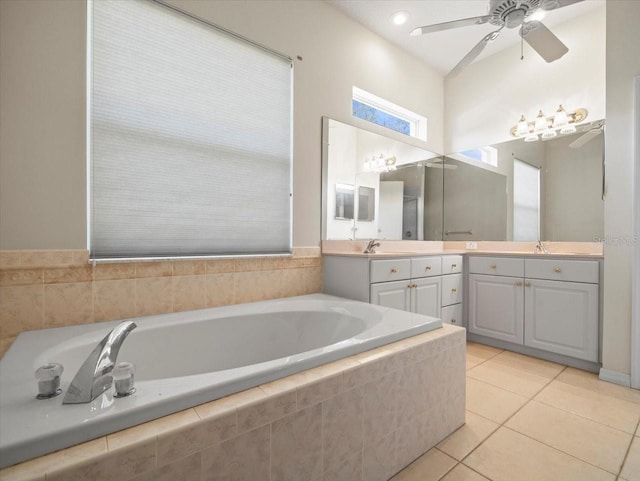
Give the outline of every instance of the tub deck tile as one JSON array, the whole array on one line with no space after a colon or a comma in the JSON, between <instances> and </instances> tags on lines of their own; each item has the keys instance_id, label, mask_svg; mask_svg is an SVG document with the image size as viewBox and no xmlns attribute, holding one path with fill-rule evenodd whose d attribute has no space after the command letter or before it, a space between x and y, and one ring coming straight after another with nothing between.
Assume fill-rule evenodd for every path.
<instances>
[{"instance_id":1,"label":"tub deck tile","mask_svg":"<svg viewBox=\"0 0 640 481\"><path fill-rule=\"evenodd\" d=\"M251 430L262 425L267 424L283 417L295 411L297 404L297 397L295 391L289 391L284 393L272 396L268 396L265 392L265 398L250 404L237 410L238 421L238 434Z\"/></svg>"}]
</instances>

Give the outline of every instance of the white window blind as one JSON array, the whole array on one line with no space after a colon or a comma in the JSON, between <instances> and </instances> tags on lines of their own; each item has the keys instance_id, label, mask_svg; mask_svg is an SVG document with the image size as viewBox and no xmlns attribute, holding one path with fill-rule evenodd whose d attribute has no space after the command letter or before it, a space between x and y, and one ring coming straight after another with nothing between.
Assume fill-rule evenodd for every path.
<instances>
[{"instance_id":1,"label":"white window blind","mask_svg":"<svg viewBox=\"0 0 640 481\"><path fill-rule=\"evenodd\" d=\"M291 152L292 74L290 60L157 3L145 0L96 0L91 2L89 63L90 67L89 145L90 171L90 247L93 258L159 257L285 253L291 251Z\"/></svg>"},{"instance_id":2,"label":"white window blind","mask_svg":"<svg viewBox=\"0 0 640 481\"><path fill-rule=\"evenodd\" d=\"M513 192L514 199L513 204L513 241L529 241L540 240L540 169L518 159L514 159Z\"/></svg>"}]
</instances>

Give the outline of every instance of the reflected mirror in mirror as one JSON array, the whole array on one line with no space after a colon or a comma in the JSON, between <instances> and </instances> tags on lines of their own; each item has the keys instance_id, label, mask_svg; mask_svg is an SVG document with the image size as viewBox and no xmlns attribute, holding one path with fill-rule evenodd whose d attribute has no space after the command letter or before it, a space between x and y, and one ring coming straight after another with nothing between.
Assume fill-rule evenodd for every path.
<instances>
[{"instance_id":1,"label":"reflected mirror in mirror","mask_svg":"<svg viewBox=\"0 0 640 481\"><path fill-rule=\"evenodd\" d=\"M442 163L442 156L407 143L327 118L323 118L322 181L323 239L339 240L372 238L394 240L442 240L442 208L443 170L436 165ZM338 215L337 185L351 185L358 191L353 209L357 214L353 220ZM335 211L336 215L326 215Z\"/></svg>"},{"instance_id":2,"label":"reflected mirror in mirror","mask_svg":"<svg viewBox=\"0 0 640 481\"><path fill-rule=\"evenodd\" d=\"M374 221L375 201L375 189L370 187L358 186L358 213L357 220L369 222Z\"/></svg>"},{"instance_id":3,"label":"reflected mirror in mirror","mask_svg":"<svg viewBox=\"0 0 640 481\"><path fill-rule=\"evenodd\" d=\"M525 143L521 138L446 156L442 166L444 175L444 240L507 241L558 241L593 242L603 238L604 228L603 176L604 150L604 120L579 125L576 134L559 136L549 140Z\"/></svg>"},{"instance_id":4,"label":"reflected mirror in mirror","mask_svg":"<svg viewBox=\"0 0 640 481\"><path fill-rule=\"evenodd\" d=\"M354 219L354 192L355 188L353 185L339 184L335 184L335 219L340 220L350 220Z\"/></svg>"}]
</instances>

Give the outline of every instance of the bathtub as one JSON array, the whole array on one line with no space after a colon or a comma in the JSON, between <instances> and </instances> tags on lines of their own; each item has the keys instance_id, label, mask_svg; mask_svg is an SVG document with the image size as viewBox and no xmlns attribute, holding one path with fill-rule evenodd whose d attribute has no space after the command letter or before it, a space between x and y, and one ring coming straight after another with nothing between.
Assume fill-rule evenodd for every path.
<instances>
[{"instance_id":1,"label":"bathtub","mask_svg":"<svg viewBox=\"0 0 640 481\"><path fill-rule=\"evenodd\" d=\"M134 319L138 327L126 338L117 360L133 362L136 366L136 393L128 397L115 399L111 389L88 404L62 405L62 395L48 400L36 400L37 388L33 373L37 367L48 362L58 362L64 365L61 387L65 391L81 364L100 340L121 321L26 332L18 337L0 363L0 467L4 467L188 408L332 361L441 327L443 323L438 319L321 294L154 316Z\"/></svg>"}]
</instances>

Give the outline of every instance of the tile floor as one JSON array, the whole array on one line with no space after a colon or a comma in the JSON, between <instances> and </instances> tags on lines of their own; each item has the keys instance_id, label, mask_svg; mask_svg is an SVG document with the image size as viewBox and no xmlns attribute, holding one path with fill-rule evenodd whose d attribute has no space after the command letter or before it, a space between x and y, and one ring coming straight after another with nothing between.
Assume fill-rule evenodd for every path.
<instances>
[{"instance_id":1,"label":"tile floor","mask_svg":"<svg viewBox=\"0 0 640 481\"><path fill-rule=\"evenodd\" d=\"M640 391L597 380L597 375L549 362L474 343L467 343L467 365L466 424L394 477L392 481L593 481L603 480L640 481Z\"/></svg>"}]
</instances>

